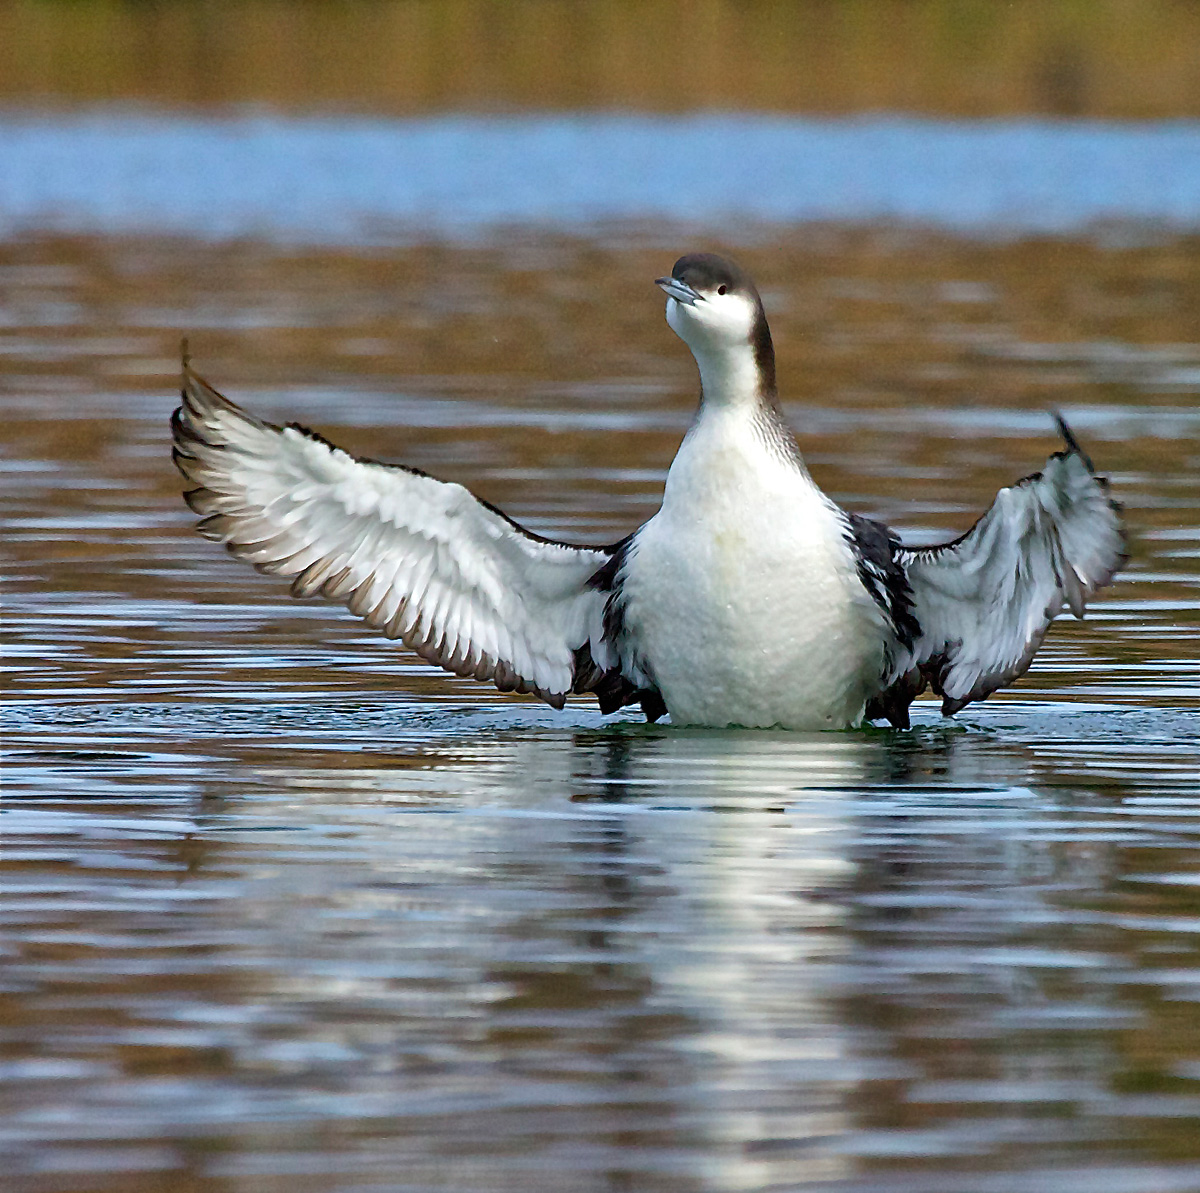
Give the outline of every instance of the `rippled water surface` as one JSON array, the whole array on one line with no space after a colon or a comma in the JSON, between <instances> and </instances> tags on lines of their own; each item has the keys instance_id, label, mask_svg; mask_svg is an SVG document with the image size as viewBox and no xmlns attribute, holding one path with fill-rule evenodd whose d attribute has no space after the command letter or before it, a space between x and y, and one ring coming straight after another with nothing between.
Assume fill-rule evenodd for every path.
<instances>
[{"instance_id":1,"label":"rippled water surface","mask_svg":"<svg viewBox=\"0 0 1200 1193\"><path fill-rule=\"evenodd\" d=\"M0 942L0 1141L7 1188L26 1190L843 1190L855 1193L1165 1193L1200 1189L1200 250L1189 235L1123 224L1067 238L966 239L903 228L808 226L725 233L642 219L565 235L531 225L462 243L436 237L368 249L160 237L29 233L0 242L0 419L6 477L4 932ZM651 513L695 400L691 358L665 327L654 279L695 243L733 247L760 280L776 335L784 400L814 475L840 501L927 538L965 528L1001 485L1036 468L1055 445L1047 409L1062 408L1125 504L1134 542L1128 571L1082 623L1060 621L1022 684L948 722L919 704L914 728L817 735L686 731L602 718L583 700L559 712L443 677L328 605L300 602L193 534L166 447L180 333L212 382L269 418L300 418L346 446L462 481L533 527L585 541L614 541Z\"/></svg>"}]
</instances>

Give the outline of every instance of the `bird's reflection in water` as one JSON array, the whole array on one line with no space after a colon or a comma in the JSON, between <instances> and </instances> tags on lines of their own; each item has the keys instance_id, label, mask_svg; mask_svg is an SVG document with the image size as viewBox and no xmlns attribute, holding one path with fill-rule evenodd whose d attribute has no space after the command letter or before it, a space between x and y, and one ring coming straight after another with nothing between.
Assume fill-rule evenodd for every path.
<instances>
[{"instance_id":1,"label":"bird's reflection in water","mask_svg":"<svg viewBox=\"0 0 1200 1193\"><path fill-rule=\"evenodd\" d=\"M929 865L906 844L931 814L952 818L984 798L1002 840L1006 792L1019 791L1027 765L1019 749L988 753L987 735L950 730L824 734L686 731L629 727L568 733L499 734L440 744L421 764L274 772L292 802L303 792L306 823L334 826L353 848L310 859L305 887L311 900L317 867L341 928L357 923L361 935L325 938L323 962L310 977L297 976L314 950L314 919L291 920L284 985L318 1006L326 985L331 1019L345 1019L348 1001L391 1022L398 1052L447 1077L469 1074L472 1091L522 1086L537 1104L524 1128L531 1154L588 1135L609 1188L634 1179L621 1155L706 1156L703 1187L724 1188L843 1178L849 1163L833 1144L854 1130L864 1087L881 1088L909 1071L871 1015L887 1001L846 998L847 975L859 967L861 909L875 897L957 881L957 872ZM996 841L981 833L952 868L994 859ZM437 1001L415 996L405 973L415 964L442 991ZM360 1000L354 991L365 948L372 957ZM394 983L379 986L390 956L399 968ZM342 956L332 981L329 950Z\"/></svg>"},{"instance_id":2,"label":"bird's reflection in water","mask_svg":"<svg viewBox=\"0 0 1200 1193\"><path fill-rule=\"evenodd\" d=\"M627 811L613 819L612 855L655 860L657 876L651 888L634 878L625 894L623 915L608 944L618 952L634 947L653 1002L674 1008L678 1026L664 1044L677 1071L674 1115L691 1124L703 1150L718 1160L710 1175L713 1187L749 1187L764 1181L836 1179L847 1174L843 1160L807 1145L845 1130L846 1042L822 1007L816 975L837 957L842 911L827 892L848 882L846 824L840 792L866 783L873 750L854 736L697 732L578 734L574 800ZM770 1146L781 1139L807 1142L780 1158ZM657 1058L645 1053L646 1079L652 1081Z\"/></svg>"},{"instance_id":3,"label":"bird's reflection in water","mask_svg":"<svg viewBox=\"0 0 1200 1193\"><path fill-rule=\"evenodd\" d=\"M831 1145L859 1127L862 1105L902 1100L902 1080L916 1073L883 1025L894 1010L887 982L871 978L869 956L895 945L919 968L923 943L906 939L907 922L929 898L953 901L952 888L987 873L998 904L1029 909L1045 896L1023 882L1025 847L1013 849L1013 834L1028 814L1028 760L1019 748L994 751L983 736L939 729L922 732L821 735L745 733L622 732L576 735L575 801L630 811L612 819L607 847L612 866L627 879L608 888L620 912L603 945L627 955L632 940L647 990L682 1015L669 1047L687 1068L676 1089L686 1117L705 1126L707 1145L723 1158L718 1187L841 1179L852 1171L845 1155ZM917 848L926 825L943 835L955 823L951 850ZM651 887L636 876L648 857L657 860L660 878ZM1013 988L1009 996L1019 1003L1037 994Z\"/></svg>"},{"instance_id":4,"label":"bird's reflection in water","mask_svg":"<svg viewBox=\"0 0 1200 1193\"><path fill-rule=\"evenodd\" d=\"M574 801L607 813L597 902L607 900L611 919L589 940L592 947L620 960L616 972L637 975L641 1003L672 1008L674 1025L658 1051L632 1050L624 1024L616 1024L609 1045L625 1070L650 1083L661 1076L664 1046L676 1071L674 1111L704 1136L704 1150L720 1158L714 1188L845 1178L850 1165L827 1144L854 1128L853 1091L864 1082L890 1082L904 1070L894 1059L864 1053L859 1026L842 1018L842 967L856 946L849 936L863 873L890 884L904 881L905 859L891 856L877 865L862 841L864 823L879 825L906 816L893 795L913 783L960 786L956 772L976 773L970 758L957 759L962 733L805 735L730 731L722 733L634 730L575 735L571 787ZM598 1007L611 997L612 973L595 992Z\"/></svg>"}]
</instances>

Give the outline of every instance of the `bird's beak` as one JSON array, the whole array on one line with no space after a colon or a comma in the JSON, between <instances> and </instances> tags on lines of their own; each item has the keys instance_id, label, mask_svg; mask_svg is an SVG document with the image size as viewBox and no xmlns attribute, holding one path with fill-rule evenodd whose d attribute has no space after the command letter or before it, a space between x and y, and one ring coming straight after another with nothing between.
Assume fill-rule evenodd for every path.
<instances>
[{"instance_id":1,"label":"bird's beak","mask_svg":"<svg viewBox=\"0 0 1200 1193\"><path fill-rule=\"evenodd\" d=\"M663 277L656 279L655 284L661 288L668 296L686 305L694 305L701 296L691 287L682 281L672 277Z\"/></svg>"}]
</instances>

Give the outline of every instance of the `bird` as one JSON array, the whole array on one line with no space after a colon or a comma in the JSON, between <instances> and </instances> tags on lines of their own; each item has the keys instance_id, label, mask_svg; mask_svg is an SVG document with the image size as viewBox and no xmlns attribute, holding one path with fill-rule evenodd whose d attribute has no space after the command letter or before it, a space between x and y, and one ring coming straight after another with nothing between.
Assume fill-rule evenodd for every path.
<instances>
[{"instance_id":1,"label":"bird","mask_svg":"<svg viewBox=\"0 0 1200 1193\"><path fill-rule=\"evenodd\" d=\"M887 525L841 508L813 481L779 405L773 343L761 297L749 274L727 257L701 252L683 255L656 284L666 296L666 322L692 352L701 377L698 410L669 468L658 512L611 546L580 545L537 535L463 487L414 468L350 454L303 425L267 423L223 396L194 371L184 343L181 404L172 416L173 454L201 533L262 572L290 578L292 595L337 600L385 635L455 675L490 681L502 692L528 693L560 710L570 694L593 694L606 714L637 705L648 722L669 715L672 726L845 730L873 720L908 729L912 701L931 688L948 717L1022 676L1062 607L1082 618L1086 604L1127 562L1121 508L1060 415L1054 415L1064 444L1040 470L1003 489L970 531L938 545L908 546Z\"/></svg>"}]
</instances>

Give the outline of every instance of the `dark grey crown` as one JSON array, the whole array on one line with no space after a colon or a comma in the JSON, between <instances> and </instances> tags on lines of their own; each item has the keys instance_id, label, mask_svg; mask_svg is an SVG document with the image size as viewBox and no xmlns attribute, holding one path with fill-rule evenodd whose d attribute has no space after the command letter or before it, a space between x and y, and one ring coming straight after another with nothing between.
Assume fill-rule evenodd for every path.
<instances>
[{"instance_id":1,"label":"dark grey crown","mask_svg":"<svg viewBox=\"0 0 1200 1193\"><path fill-rule=\"evenodd\" d=\"M727 292L745 295L761 305L757 289L751 277L734 262L724 257L710 253L694 253L681 256L672 267L672 277L703 293L719 290L724 285Z\"/></svg>"}]
</instances>

